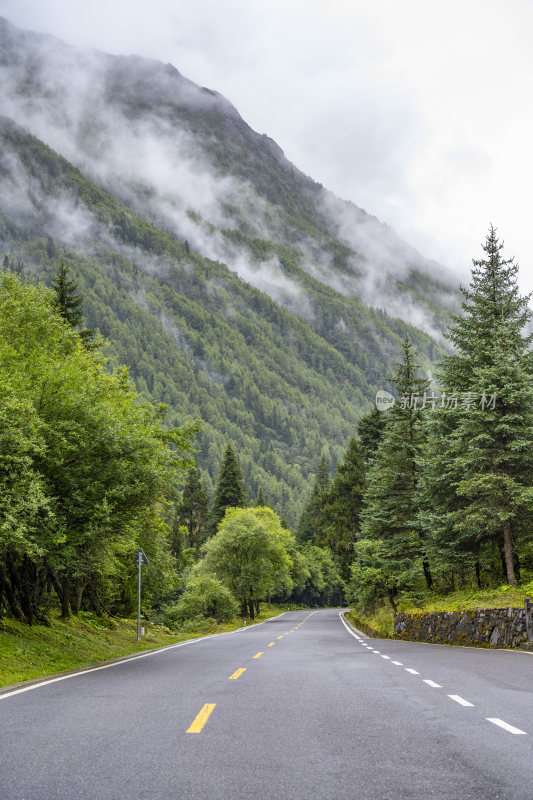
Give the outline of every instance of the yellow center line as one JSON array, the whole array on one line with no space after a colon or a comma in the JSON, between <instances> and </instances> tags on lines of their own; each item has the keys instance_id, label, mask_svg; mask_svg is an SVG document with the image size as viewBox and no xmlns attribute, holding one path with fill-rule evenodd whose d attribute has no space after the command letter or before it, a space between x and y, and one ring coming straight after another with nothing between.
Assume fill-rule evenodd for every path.
<instances>
[{"instance_id":1,"label":"yellow center line","mask_svg":"<svg viewBox=\"0 0 533 800\"><path fill-rule=\"evenodd\" d=\"M216 705L215 703L210 704L208 703L203 706L203 707L189 727L186 732L189 733L199 733L203 728Z\"/></svg>"},{"instance_id":2,"label":"yellow center line","mask_svg":"<svg viewBox=\"0 0 533 800\"><path fill-rule=\"evenodd\" d=\"M275 645L275 642L272 642L268 644L268 647L270 647Z\"/></svg>"},{"instance_id":3,"label":"yellow center line","mask_svg":"<svg viewBox=\"0 0 533 800\"><path fill-rule=\"evenodd\" d=\"M283 635L281 635L277 637L278 640L283 638Z\"/></svg>"},{"instance_id":4,"label":"yellow center line","mask_svg":"<svg viewBox=\"0 0 533 800\"><path fill-rule=\"evenodd\" d=\"M254 659L258 659L260 657L264 654L264 651L260 651L253 656Z\"/></svg>"},{"instance_id":5,"label":"yellow center line","mask_svg":"<svg viewBox=\"0 0 533 800\"><path fill-rule=\"evenodd\" d=\"M239 668L237 671L227 678L235 680L239 678L246 670L248 668Z\"/></svg>"}]
</instances>

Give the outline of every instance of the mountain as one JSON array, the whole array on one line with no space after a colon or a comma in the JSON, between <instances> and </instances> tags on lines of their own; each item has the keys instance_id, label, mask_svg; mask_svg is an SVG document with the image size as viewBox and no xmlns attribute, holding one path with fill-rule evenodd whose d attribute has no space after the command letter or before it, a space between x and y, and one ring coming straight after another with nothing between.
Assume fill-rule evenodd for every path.
<instances>
[{"instance_id":1,"label":"mountain","mask_svg":"<svg viewBox=\"0 0 533 800\"><path fill-rule=\"evenodd\" d=\"M295 522L322 450L333 465L342 455L361 413L368 408L376 389L386 385L403 336L408 332L427 372L441 355L442 331L458 297L442 266L425 259L380 222L352 204L340 200L295 168L272 139L254 132L225 98L186 79L171 65L133 56L116 56L69 47L53 37L22 31L0 18L0 249L31 278L48 282L61 260L69 263L85 297L87 323L111 339L119 359L128 365L139 390L154 400L168 403L168 422L174 425L194 416L204 419L197 457L208 483L212 483L227 438L235 441L251 496L262 486L268 502Z\"/></svg>"}]
</instances>

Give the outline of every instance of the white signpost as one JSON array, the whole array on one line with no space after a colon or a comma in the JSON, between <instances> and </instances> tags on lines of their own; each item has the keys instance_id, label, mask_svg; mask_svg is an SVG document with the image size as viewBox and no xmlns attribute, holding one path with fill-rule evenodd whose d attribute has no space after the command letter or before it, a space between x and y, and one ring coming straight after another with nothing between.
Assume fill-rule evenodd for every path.
<instances>
[{"instance_id":1,"label":"white signpost","mask_svg":"<svg viewBox=\"0 0 533 800\"><path fill-rule=\"evenodd\" d=\"M141 570L142 564L149 564L149 560L141 547L139 549L132 562L138 564L138 608L137 631L137 641L141 641L141 626L140 622L141 616Z\"/></svg>"}]
</instances>

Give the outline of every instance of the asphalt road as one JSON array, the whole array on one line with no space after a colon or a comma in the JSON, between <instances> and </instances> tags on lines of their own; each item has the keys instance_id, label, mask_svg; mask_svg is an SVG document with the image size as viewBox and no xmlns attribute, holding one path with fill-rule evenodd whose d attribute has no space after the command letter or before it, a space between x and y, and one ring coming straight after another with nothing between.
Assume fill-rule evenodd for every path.
<instances>
[{"instance_id":1,"label":"asphalt road","mask_svg":"<svg viewBox=\"0 0 533 800\"><path fill-rule=\"evenodd\" d=\"M335 610L293 612L242 631L199 640L19 692L0 695L0 799L5 800L225 800L349 800L533 800L533 657L530 653L446 647L369 638L346 629Z\"/></svg>"}]
</instances>

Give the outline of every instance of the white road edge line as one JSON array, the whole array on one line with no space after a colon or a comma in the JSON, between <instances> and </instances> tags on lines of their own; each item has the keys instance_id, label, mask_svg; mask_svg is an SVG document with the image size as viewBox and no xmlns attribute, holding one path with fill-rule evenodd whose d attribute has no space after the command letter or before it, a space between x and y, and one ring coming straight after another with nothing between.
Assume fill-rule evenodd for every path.
<instances>
[{"instance_id":1,"label":"white road edge line","mask_svg":"<svg viewBox=\"0 0 533 800\"><path fill-rule=\"evenodd\" d=\"M448 695L448 697L464 707L474 707L474 704L471 703L458 695Z\"/></svg>"},{"instance_id":2,"label":"white road edge line","mask_svg":"<svg viewBox=\"0 0 533 800\"><path fill-rule=\"evenodd\" d=\"M423 679L423 683L424 682L428 685L433 688L442 688L442 686L431 680L427 679Z\"/></svg>"},{"instance_id":3,"label":"white road edge line","mask_svg":"<svg viewBox=\"0 0 533 800\"><path fill-rule=\"evenodd\" d=\"M339 612L339 618L346 629L350 635L356 639L360 640L361 638L355 633L351 630L344 618L342 612Z\"/></svg>"},{"instance_id":4,"label":"white road edge line","mask_svg":"<svg viewBox=\"0 0 533 800\"><path fill-rule=\"evenodd\" d=\"M141 654L123 659L112 663L103 665L41 681L18 689L0 694L0 701L9 697L32 690L57 682L73 678L109 668L116 667L143 658L165 652L177 648L207 640L229 635L259 627L261 625L279 618L289 612L283 612L277 616L251 626L244 626L235 630L217 634L212 634L161 648L144 652Z\"/></svg>"},{"instance_id":5,"label":"white road edge line","mask_svg":"<svg viewBox=\"0 0 533 800\"><path fill-rule=\"evenodd\" d=\"M496 725L513 734L520 735L527 735L526 732L515 727L510 725L502 720L498 718L485 718L490 722Z\"/></svg>"}]
</instances>

